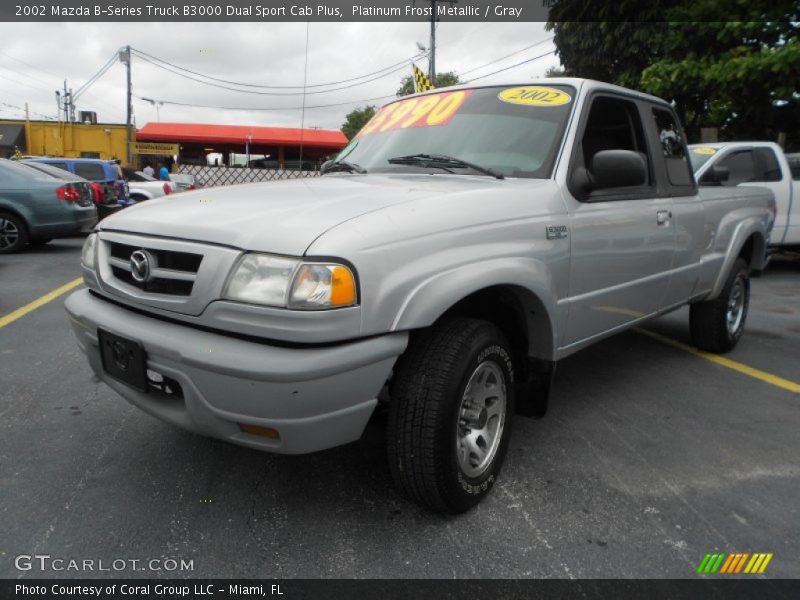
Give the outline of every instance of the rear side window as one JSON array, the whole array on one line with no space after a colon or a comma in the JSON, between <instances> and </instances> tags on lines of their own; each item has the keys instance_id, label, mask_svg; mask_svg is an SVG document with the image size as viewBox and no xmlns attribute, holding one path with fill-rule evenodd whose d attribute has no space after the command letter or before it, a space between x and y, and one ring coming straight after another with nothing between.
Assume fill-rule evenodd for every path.
<instances>
[{"instance_id":1,"label":"rear side window","mask_svg":"<svg viewBox=\"0 0 800 600\"><path fill-rule=\"evenodd\" d=\"M681 131L672 113L664 109L654 108L653 115L656 125L663 154L667 169L667 175L671 184L675 186L692 186L692 179L691 168L687 158L685 142Z\"/></svg>"},{"instance_id":2,"label":"rear side window","mask_svg":"<svg viewBox=\"0 0 800 600\"><path fill-rule=\"evenodd\" d=\"M93 181L101 181L106 179L105 171L102 165L90 163L75 163L75 173L84 178Z\"/></svg>"},{"instance_id":3,"label":"rear side window","mask_svg":"<svg viewBox=\"0 0 800 600\"><path fill-rule=\"evenodd\" d=\"M759 181L770 182L780 181L782 177L781 169L774 151L770 148L761 147L754 149L754 156L757 166L759 167L760 175L757 180Z\"/></svg>"},{"instance_id":4,"label":"rear side window","mask_svg":"<svg viewBox=\"0 0 800 600\"><path fill-rule=\"evenodd\" d=\"M752 150L736 151L720 160L719 166L726 167L729 171L729 179L722 184L725 186L732 187L739 184L757 181L756 176L756 167Z\"/></svg>"},{"instance_id":5,"label":"rear side window","mask_svg":"<svg viewBox=\"0 0 800 600\"><path fill-rule=\"evenodd\" d=\"M790 157L792 158L787 157L793 180L800 180L800 156L796 157Z\"/></svg>"},{"instance_id":6,"label":"rear side window","mask_svg":"<svg viewBox=\"0 0 800 600\"><path fill-rule=\"evenodd\" d=\"M69 169L66 163L58 162L49 162L45 164L48 164L54 167L65 170L65 171L69 171Z\"/></svg>"}]
</instances>

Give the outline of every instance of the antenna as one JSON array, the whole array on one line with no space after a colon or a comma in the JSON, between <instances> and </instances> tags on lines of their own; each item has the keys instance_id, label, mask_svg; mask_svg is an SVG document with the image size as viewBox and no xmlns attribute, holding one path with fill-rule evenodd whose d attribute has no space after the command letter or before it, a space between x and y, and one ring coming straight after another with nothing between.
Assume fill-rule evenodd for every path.
<instances>
[{"instance_id":1,"label":"antenna","mask_svg":"<svg viewBox=\"0 0 800 600\"><path fill-rule=\"evenodd\" d=\"M302 177L303 165L303 153L304 131L304 121L306 98L307 74L308 58L309 36L310 22L306 22L306 27L305 58L304 67L303 92L302 98L301 117L300 140L299 167L300 176Z\"/></svg>"}]
</instances>

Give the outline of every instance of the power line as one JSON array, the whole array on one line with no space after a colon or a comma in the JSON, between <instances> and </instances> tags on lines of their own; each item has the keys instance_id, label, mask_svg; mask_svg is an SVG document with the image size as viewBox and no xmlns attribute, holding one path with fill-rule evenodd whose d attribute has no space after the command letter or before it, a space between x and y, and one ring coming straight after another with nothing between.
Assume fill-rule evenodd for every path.
<instances>
[{"instance_id":1,"label":"power line","mask_svg":"<svg viewBox=\"0 0 800 600\"><path fill-rule=\"evenodd\" d=\"M460 73L459 75L463 76L473 72L511 57L515 55L531 49L544 43L553 40L555 36L550 36L531 45L511 53L499 58L495 59L477 67L474 67Z\"/></svg>"},{"instance_id":2,"label":"power line","mask_svg":"<svg viewBox=\"0 0 800 600\"><path fill-rule=\"evenodd\" d=\"M43 73L51 76L58 80L62 79L61 76L55 74L49 71L43 69L20 59L16 58L5 52L0 50L0 53L8 58L28 67L34 69Z\"/></svg>"},{"instance_id":3,"label":"power line","mask_svg":"<svg viewBox=\"0 0 800 600\"><path fill-rule=\"evenodd\" d=\"M156 100L156 102L169 105L196 108L202 108L222 110L241 111L252 111L263 112L300 110L301 107L254 107L226 106L208 105L165 100ZM305 106L305 110L314 109L336 107L357 104L364 102L377 101L392 98L397 98L395 94L336 103L325 104L319 105ZM151 101L140 96L137 96L138 100Z\"/></svg>"},{"instance_id":4,"label":"power line","mask_svg":"<svg viewBox=\"0 0 800 600\"><path fill-rule=\"evenodd\" d=\"M251 90L244 90L202 80L187 74L177 71L137 54L138 58L175 75L206 85L217 88L240 93L263 96L300 96L304 94L304 91L294 92L266 92ZM390 71L366 80L353 84L331 89L305 92L306 95L313 95L329 93L357 87L385 77L406 68L407 63L404 62Z\"/></svg>"},{"instance_id":5,"label":"power line","mask_svg":"<svg viewBox=\"0 0 800 600\"><path fill-rule=\"evenodd\" d=\"M169 105L196 108L202 108L222 110L267 112L278 111L284 111L299 110L295 107L252 107L207 105L166 100L158 100L158 102ZM337 103L331 103L304 107L308 109L330 108L341 106L356 105L365 102L384 100L397 97L395 94L361 99ZM461 83L470 83L489 76L515 68L542 58L554 53L555 49L534 57L484 75L483 75ZM529 47L488 63L496 62L530 48ZM470 70L473 71L488 65L483 65ZM530 47L533 47L548 40L544 40Z\"/></svg>"},{"instance_id":6,"label":"power line","mask_svg":"<svg viewBox=\"0 0 800 600\"><path fill-rule=\"evenodd\" d=\"M542 58L556 52L555 50L552 50L532 58L528 59L507 67L494 71L490 73L479 76L462 83L470 83L493 75L515 68L534 61Z\"/></svg>"},{"instance_id":7,"label":"power line","mask_svg":"<svg viewBox=\"0 0 800 600\"><path fill-rule=\"evenodd\" d=\"M217 82L242 87L265 89L291 89L327 87L349 83L377 75L382 73L389 74L398 70L397 67L403 67L407 65L409 61L415 60L425 55L421 53L399 62L393 64L370 73L347 79L319 84L315 84L304 86L299 85L289 86L273 86L232 81L218 78L183 67L174 64L149 54L135 48L131 50L141 58L146 58L157 62L162 65L167 65L175 69ZM303 92L296 92L297 96Z\"/></svg>"}]
</instances>

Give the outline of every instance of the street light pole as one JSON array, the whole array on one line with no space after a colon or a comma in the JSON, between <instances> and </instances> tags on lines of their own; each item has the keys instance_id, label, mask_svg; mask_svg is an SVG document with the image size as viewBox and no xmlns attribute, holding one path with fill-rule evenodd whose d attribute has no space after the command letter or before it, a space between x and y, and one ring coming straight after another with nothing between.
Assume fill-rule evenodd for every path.
<instances>
[{"instance_id":1,"label":"street light pole","mask_svg":"<svg viewBox=\"0 0 800 600\"><path fill-rule=\"evenodd\" d=\"M440 2L446 2L452 5L459 2L456 0L430 0L431 9L430 22L430 44L429 67L429 79L432 85L436 86L436 68L435 64L436 42L436 36L437 4Z\"/></svg>"},{"instance_id":2,"label":"street light pole","mask_svg":"<svg viewBox=\"0 0 800 600\"><path fill-rule=\"evenodd\" d=\"M126 68L126 86L127 90L126 101L126 161L127 165L132 165L131 142L132 98L131 71L131 59L130 46L126 46L118 51L119 60L125 64Z\"/></svg>"}]
</instances>

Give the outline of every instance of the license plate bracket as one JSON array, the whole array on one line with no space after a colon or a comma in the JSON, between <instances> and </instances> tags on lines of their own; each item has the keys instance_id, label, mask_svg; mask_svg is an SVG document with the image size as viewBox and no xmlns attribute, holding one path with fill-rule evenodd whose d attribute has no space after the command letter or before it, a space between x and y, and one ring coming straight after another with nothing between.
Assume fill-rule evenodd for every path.
<instances>
[{"instance_id":1,"label":"license plate bracket","mask_svg":"<svg viewBox=\"0 0 800 600\"><path fill-rule=\"evenodd\" d=\"M98 338L100 346L103 369L108 375L145 393L149 391L146 366L146 354L141 343L109 332L98 328Z\"/></svg>"}]
</instances>

